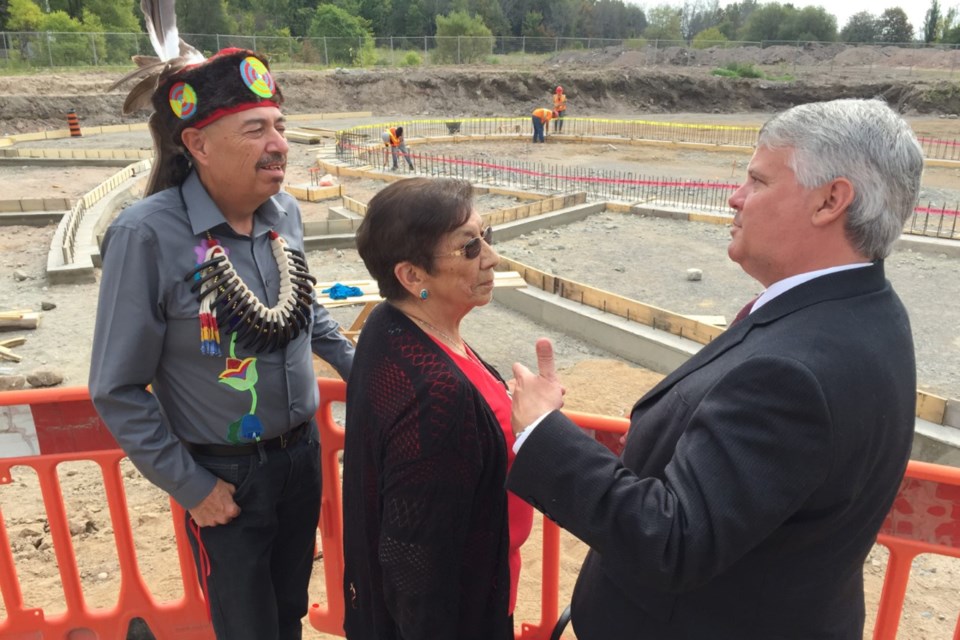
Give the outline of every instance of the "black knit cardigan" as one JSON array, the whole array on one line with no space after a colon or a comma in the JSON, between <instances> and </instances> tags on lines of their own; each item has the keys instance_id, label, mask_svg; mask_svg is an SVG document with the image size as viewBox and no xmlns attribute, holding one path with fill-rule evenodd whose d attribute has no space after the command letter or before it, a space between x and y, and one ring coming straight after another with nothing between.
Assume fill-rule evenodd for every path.
<instances>
[{"instance_id":1,"label":"black knit cardigan","mask_svg":"<svg viewBox=\"0 0 960 640\"><path fill-rule=\"evenodd\" d=\"M345 631L349 640L505 640L513 638L512 618L508 614L509 590L507 501L504 487L507 457L503 432L489 405L446 353L399 310L383 302L371 314L362 331L347 388L346 435L343 468Z\"/></svg>"}]
</instances>

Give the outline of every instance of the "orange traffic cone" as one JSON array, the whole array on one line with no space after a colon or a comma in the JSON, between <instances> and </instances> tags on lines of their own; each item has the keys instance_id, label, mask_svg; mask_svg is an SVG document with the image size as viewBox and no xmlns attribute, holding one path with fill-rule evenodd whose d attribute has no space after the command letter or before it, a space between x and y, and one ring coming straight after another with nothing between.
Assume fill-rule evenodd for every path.
<instances>
[{"instance_id":1,"label":"orange traffic cone","mask_svg":"<svg viewBox=\"0 0 960 640\"><path fill-rule=\"evenodd\" d=\"M82 135L77 115L74 109L70 109L67 114L67 119L70 133L71 137L81 137Z\"/></svg>"}]
</instances>

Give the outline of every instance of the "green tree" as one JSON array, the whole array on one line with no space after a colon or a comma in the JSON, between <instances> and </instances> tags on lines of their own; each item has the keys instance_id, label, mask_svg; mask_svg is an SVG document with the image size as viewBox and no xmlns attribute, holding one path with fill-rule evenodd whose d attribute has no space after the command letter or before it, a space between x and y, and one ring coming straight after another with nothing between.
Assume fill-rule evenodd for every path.
<instances>
[{"instance_id":1,"label":"green tree","mask_svg":"<svg viewBox=\"0 0 960 640\"><path fill-rule=\"evenodd\" d=\"M691 41L694 36L709 28L718 26L723 21L723 12L720 8L718 0L687 0L683 6L681 20L681 31L685 40Z\"/></svg>"},{"instance_id":2,"label":"green tree","mask_svg":"<svg viewBox=\"0 0 960 640\"><path fill-rule=\"evenodd\" d=\"M639 7L631 4L624 7L624 18L618 22L619 30L616 37L623 38L636 38L641 36L647 25L647 20L645 12Z\"/></svg>"},{"instance_id":3,"label":"green tree","mask_svg":"<svg viewBox=\"0 0 960 640\"><path fill-rule=\"evenodd\" d=\"M39 6L30 0L9 0L9 17L7 23L7 27L12 31L25 31L32 32L41 30L41 26L43 22L44 15Z\"/></svg>"},{"instance_id":4,"label":"green tree","mask_svg":"<svg viewBox=\"0 0 960 640\"><path fill-rule=\"evenodd\" d=\"M945 15L941 16L938 26L938 33L936 41L940 42L956 44L958 40L947 40L948 35L955 27L960 32L960 21L958 21L958 13L960 10L955 6L949 8Z\"/></svg>"},{"instance_id":5,"label":"green tree","mask_svg":"<svg viewBox=\"0 0 960 640\"><path fill-rule=\"evenodd\" d=\"M578 18L579 12L578 0L554 0L545 6L544 22L547 32L553 36L559 36L572 37L577 35L578 29Z\"/></svg>"},{"instance_id":6,"label":"green tree","mask_svg":"<svg viewBox=\"0 0 960 640\"><path fill-rule=\"evenodd\" d=\"M599 0L592 3L584 1L580 3L577 36L619 39L640 37L647 25L646 15L640 7L632 4L626 5L620 0Z\"/></svg>"},{"instance_id":7,"label":"green tree","mask_svg":"<svg viewBox=\"0 0 960 640\"><path fill-rule=\"evenodd\" d=\"M10 16L9 9L9 0L0 0L0 30L7 30L8 28L7 24Z\"/></svg>"},{"instance_id":8,"label":"green tree","mask_svg":"<svg viewBox=\"0 0 960 640\"><path fill-rule=\"evenodd\" d=\"M358 15L366 20L370 31L374 34L387 36L395 34L394 25L391 24L391 18L393 14L392 0L359 0L360 8L359 14L353 13L351 15Z\"/></svg>"},{"instance_id":9,"label":"green tree","mask_svg":"<svg viewBox=\"0 0 960 640\"><path fill-rule=\"evenodd\" d=\"M481 18L483 22L490 30L492 34L497 36L510 35L510 24L505 15L501 3L497 0L473 0L473 12ZM563 0L572 2L575 0Z\"/></svg>"},{"instance_id":10,"label":"green tree","mask_svg":"<svg viewBox=\"0 0 960 640\"><path fill-rule=\"evenodd\" d=\"M543 14L538 11L529 11L524 17L521 30L521 35L525 37L546 37L547 33L543 23Z\"/></svg>"},{"instance_id":11,"label":"green tree","mask_svg":"<svg viewBox=\"0 0 960 640\"><path fill-rule=\"evenodd\" d=\"M438 62L447 63L467 63L476 61L492 54L494 45L494 39L490 30L477 15L471 17L468 13L461 11L455 11L446 16L438 15L436 19L436 27L437 43L435 57Z\"/></svg>"},{"instance_id":12,"label":"green tree","mask_svg":"<svg viewBox=\"0 0 960 640\"><path fill-rule=\"evenodd\" d=\"M104 63L106 58L105 41L102 34L93 32L102 32L102 26L98 18L88 12L80 16L85 19L86 23L72 17L66 11L58 10L43 14L38 31L47 32L38 42L38 58L57 66L90 65Z\"/></svg>"},{"instance_id":13,"label":"green tree","mask_svg":"<svg viewBox=\"0 0 960 640\"><path fill-rule=\"evenodd\" d=\"M683 41L681 28L682 10L668 5L659 5L647 11L647 26L642 35L649 40L676 41Z\"/></svg>"},{"instance_id":14,"label":"green tree","mask_svg":"<svg viewBox=\"0 0 960 640\"><path fill-rule=\"evenodd\" d=\"M316 10L315 8L305 7L299 7L292 10L288 22L291 34L294 37L300 38L306 36L311 22Z\"/></svg>"},{"instance_id":15,"label":"green tree","mask_svg":"<svg viewBox=\"0 0 960 640\"><path fill-rule=\"evenodd\" d=\"M183 34L231 34L237 31L235 20L229 16L226 0L191 0L177 5L177 21L179 32ZM209 54L215 53L217 49L216 39L212 38L201 39L185 37L184 39L203 51Z\"/></svg>"},{"instance_id":16,"label":"green tree","mask_svg":"<svg viewBox=\"0 0 960 640\"><path fill-rule=\"evenodd\" d=\"M778 33L778 40L812 42L834 42L837 37L837 31L836 18L821 7L806 7L799 10L787 9L787 16Z\"/></svg>"},{"instance_id":17,"label":"green tree","mask_svg":"<svg viewBox=\"0 0 960 640\"><path fill-rule=\"evenodd\" d=\"M43 7L44 13L51 13L59 11L66 13L71 18L80 21L84 6L83 0L37 0Z\"/></svg>"},{"instance_id":18,"label":"green tree","mask_svg":"<svg viewBox=\"0 0 960 640\"><path fill-rule=\"evenodd\" d=\"M717 26L724 35L731 40L743 39L746 24L753 12L758 8L758 4L757 0L744 0L741 2L732 3L721 9L721 20Z\"/></svg>"},{"instance_id":19,"label":"green tree","mask_svg":"<svg viewBox=\"0 0 960 640\"><path fill-rule=\"evenodd\" d=\"M287 19L291 10L290 2L286 0L230 0L228 6L231 14L237 24L237 32L249 35L258 35L284 37L290 35L289 23Z\"/></svg>"},{"instance_id":20,"label":"green tree","mask_svg":"<svg viewBox=\"0 0 960 640\"><path fill-rule=\"evenodd\" d=\"M540 8L542 4L539 0L500 0L505 17L511 25L511 33L516 36L524 35L525 24L528 14L532 12L539 12L542 18L543 12Z\"/></svg>"},{"instance_id":21,"label":"green tree","mask_svg":"<svg viewBox=\"0 0 960 640\"><path fill-rule=\"evenodd\" d=\"M923 30L924 42L928 44L935 41L938 37L940 28L941 14L938 0L931 0L930 8L926 11Z\"/></svg>"},{"instance_id":22,"label":"green tree","mask_svg":"<svg viewBox=\"0 0 960 640\"><path fill-rule=\"evenodd\" d=\"M840 34L840 40L844 42L853 43L872 43L876 41L879 35L879 27L878 22L874 15L867 11L862 11L851 16L847 23L843 28Z\"/></svg>"},{"instance_id":23,"label":"green tree","mask_svg":"<svg viewBox=\"0 0 960 640\"><path fill-rule=\"evenodd\" d=\"M97 16L105 31L128 33L138 33L141 28L136 13L140 9L134 9L134 0L85 0L83 22L87 23L87 13Z\"/></svg>"},{"instance_id":24,"label":"green tree","mask_svg":"<svg viewBox=\"0 0 960 640\"><path fill-rule=\"evenodd\" d=\"M400 28L399 33L404 35L415 36L432 36L435 32L435 21L431 18L430 13L426 8L424 0L413 0L405 7L405 12L399 19Z\"/></svg>"},{"instance_id":25,"label":"green tree","mask_svg":"<svg viewBox=\"0 0 960 640\"><path fill-rule=\"evenodd\" d=\"M776 2L772 2L757 7L750 15L743 28L743 39L753 41L780 40L780 28L788 20L790 13L796 11L792 6L786 7Z\"/></svg>"},{"instance_id":26,"label":"green tree","mask_svg":"<svg viewBox=\"0 0 960 640\"><path fill-rule=\"evenodd\" d=\"M960 44L960 24L955 25L957 26L950 27L944 30L943 35L941 38L941 42L945 44Z\"/></svg>"},{"instance_id":27,"label":"green tree","mask_svg":"<svg viewBox=\"0 0 960 640\"><path fill-rule=\"evenodd\" d=\"M704 30L694 36L692 40L692 46L696 49L704 49L716 46L721 46L728 41L728 40L718 27L714 26Z\"/></svg>"},{"instance_id":28,"label":"green tree","mask_svg":"<svg viewBox=\"0 0 960 640\"><path fill-rule=\"evenodd\" d=\"M914 29L903 9L896 7L885 9L878 19L878 42L887 43L907 43L913 41L914 35Z\"/></svg>"},{"instance_id":29,"label":"green tree","mask_svg":"<svg viewBox=\"0 0 960 640\"><path fill-rule=\"evenodd\" d=\"M350 15L342 9L330 4L321 4L316 10L308 30L309 38L325 38L325 50L323 42L315 44L320 52L326 52L326 60L330 63L356 64L362 61L363 50L373 45L369 24L364 18Z\"/></svg>"}]
</instances>

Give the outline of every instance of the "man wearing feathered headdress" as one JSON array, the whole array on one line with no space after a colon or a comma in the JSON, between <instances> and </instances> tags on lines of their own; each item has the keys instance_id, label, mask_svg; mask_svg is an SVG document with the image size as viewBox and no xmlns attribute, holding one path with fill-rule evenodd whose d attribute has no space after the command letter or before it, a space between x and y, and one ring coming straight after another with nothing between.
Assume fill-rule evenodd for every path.
<instances>
[{"instance_id":1,"label":"man wearing feathered headdress","mask_svg":"<svg viewBox=\"0 0 960 640\"><path fill-rule=\"evenodd\" d=\"M90 392L100 416L138 469L188 511L185 522L218 639L289 640L301 638L320 504L319 443L314 415L319 404L311 351L323 357L346 379L352 363L353 347L324 309L317 305L303 250L303 231L298 203L282 190L287 156L281 93L264 57L248 50L226 49L206 60L177 37L171 3L143 0L142 6L159 58L136 60L142 68L130 75L140 80L125 103L125 111L152 104L150 122L156 156L144 199L123 211L110 226L102 243L103 268L90 375Z\"/></svg>"}]
</instances>

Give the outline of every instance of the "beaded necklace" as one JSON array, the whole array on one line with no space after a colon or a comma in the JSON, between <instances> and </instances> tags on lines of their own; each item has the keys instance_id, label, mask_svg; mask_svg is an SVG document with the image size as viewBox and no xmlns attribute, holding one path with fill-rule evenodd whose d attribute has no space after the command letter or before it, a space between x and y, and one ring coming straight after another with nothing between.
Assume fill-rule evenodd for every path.
<instances>
[{"instance_id":1,"label":"beaded necklace","mask_svg":"<svg viewBox=\"0 0 960 640\"><path fill-rule=\"evenodd\" d=\"M280 285L277 305L269 307L262 303L238 275L223 246L207 232L209 247L202 262L186 276L185 281L196 279L190 291L197 294L200 304L201 352L205 355L220 356L220 327L226 332L236 332L236 339L243 347L260 352L264 350L274 351L285 346L303 331L309 331L315 277L310 274L304 254L289 247L283 237L271 229L269 233L272 252L277 265Z\"/></svg>"}]
</instances>

